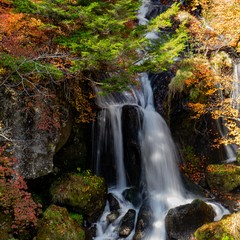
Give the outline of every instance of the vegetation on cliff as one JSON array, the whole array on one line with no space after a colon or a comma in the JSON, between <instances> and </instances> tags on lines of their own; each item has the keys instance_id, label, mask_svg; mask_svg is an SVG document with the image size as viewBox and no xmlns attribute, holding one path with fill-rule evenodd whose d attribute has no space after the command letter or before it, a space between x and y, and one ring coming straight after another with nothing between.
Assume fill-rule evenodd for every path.
<instances>
[{"instance_id":1,"label":"vegetation on cliff","mask_svg":"<svg viewBox=\"0 0 240 240\"><path fill-rule=\"evenodd\" d=\"M9 234L13 234L21 239L29 239L35 234L39 214L41 213L41 205L34 202L31 195L27 190L27 185L22 176L19 175L17 171L13 169L14 164L16 163L16 159L8 152L6 147L1 147L0 150L0 200L1 224L1 233L3 230L3 238ZM4 223L10 218L10 224L6 227Z\"/></svg>"},{"instance_id":2,"label":"vegetation on cliff","mask_svg":"<svg viewBox=\"0 0 240 240\"><path fill-rule=\"evenodd\" d=\"M80 113L79 120L85 122L93 119L94 115L91 103L91 99L95 96L88 85L99 84L107 91L117 91L127 89L130 83L135 85L136 73L147 70L161 71L166 69L184 49L187 38L187 33L184 25L175 21L179 7L176 3L157 21L150 22L150 28L157 31L172 27L171 32L162 33L162 39L151 42L144 36L148 30L146 26L137 24L137 13L140 2L127 0L111 1L67 1L63 0L47 1L37 1L23 0L13 1L1 0L1 19L0 23L1 39L0 53L1 57L0 63L1 67L0 74L3 87L15 86L22 92L29 94L41 94L46 96L49 89L56 91L65 88L65 95Z\"/></svg>"},{"instance_id":3,"label":"vegetation on cliff","mask_svg":"<svg viewBox=\"0 0 240 240\"><path fill-rule=\"evenodd\" d=\"M201 122L205 117L210 115L213 119L221 119L228 131L226 135L216 141L216 145L233 143L238 145L240 144L239 133L239 99L236 82L239 80L238 72L234 72L239 64L240 42L239 28L240 20L239 1L218 1L212 0L208 1L202 0L197 1L188 1L188 12L182 12L180 17L185 19L189 31L191 52L185 55L184 60L179 62L176 73L170 84L170 99L177 92L181 92L186 96L187 100L185 107L192 111L192 115L195 120L201 119Z\"/></svg>"}]
</instances>

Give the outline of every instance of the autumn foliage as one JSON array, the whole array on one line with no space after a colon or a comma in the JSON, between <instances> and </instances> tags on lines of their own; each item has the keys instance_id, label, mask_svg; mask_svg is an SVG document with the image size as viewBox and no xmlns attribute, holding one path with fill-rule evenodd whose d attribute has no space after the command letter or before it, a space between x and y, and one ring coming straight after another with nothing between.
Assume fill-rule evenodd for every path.
<instances>
[{"instance_id":1,"label":"autumn foliage","mask_svg":"<svg viewBox=\"0 0 240 240\"><path fill-rule=\"evenodd\" d=\"M23 240L25 235L29 236L36 226L37 224L37 217L41 211L41 205L34 202L29 192L27 192L27 187L26 183L23 178L19 175L17 171L13 169L13 168L16 163L16 159L7 153L7 147L1 147L0 150L0 211L9 216L13 219L12 224L12 233L16 235L21 235Z\"/></svg>"},{"instance_id":2,"label":"autumn foliage","mask_svg":"<svg viewBox=\"0 0 240 240\"><path fill-rule=\"evenodd\" d=\"M188 2L182 12L178 14L179 19L185 19L189 34L189 45L191 52L186 53L184 58L176 64L177 68L176 75L172 80L169 86L170 91L169 96L170 100L177 92L183 93L186 98L185 107L191 111L192 118L197 122L201 122L205 116L210 116L215 120L220 120L224 125L225 131L225 135L220 134L220 137L216 139L213 145L219 147L220 144L233 144L240 145L239 110L239 94L237 91L238 87L239 75L237 68L239 68L239 61L238 63L240 40L239 32L240 18L240 4L238 0L230 1L226 0L222 1L210 0L193 0ZM208 133L211 129L206 130Z\"/></svg>"}]
</instances>

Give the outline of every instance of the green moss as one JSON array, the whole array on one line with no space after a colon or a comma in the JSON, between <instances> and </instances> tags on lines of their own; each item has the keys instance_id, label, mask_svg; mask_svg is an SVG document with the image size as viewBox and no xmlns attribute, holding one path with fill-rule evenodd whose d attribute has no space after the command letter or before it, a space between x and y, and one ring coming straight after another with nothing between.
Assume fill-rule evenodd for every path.
<instances>
[{"instance_id":1,"label":"green moss","mask_svg":"<svg viewBox=\"0 0 240 240\"><path fill-rule=\"evenodd\" d=\"M71 212L70 215L71 218L75 220L78 224L78 225L82 225L83 223L83 216L82 215L77 213Z\"/></svg>"},{"instance_id":2,"label":"green moss","mask_svg":"<svg viewBox=\"0 0 240 240\"><path fill-rule=\"evenodd\" d=\"M85 238L85 233L81 228L70 216L66 208L61 207L54 205L52 205L44 212L42 222L39 228L38 234L37 235L36 240L45 240L49 239L54 240L84 240Z\"/></svg>"},{"instance_id":3,"label":"green moss","mask_svg":"<svg viewBox=\"0 0 240 240\"><path fill-rule=\"evenodd\" d=\"M240 239L240 212L239 212L228 216L217 222L206 224L199 228L194 234L197 240L231 240Z\"/></svg>"},{"instance_id":4,"label":"green moss","mask_svg":"<svg viewBox=\"0 0 240 240\"><path fill-rule=\"evenodd\" d=\"M240 186L240 166L237 166L233 164L224 164L220 165L209 165L207 168L207 173L206 178L209 185L211 189L213 189L225 192L229 192Z\"/></svg>"},{"instance_id":5,"label":"green moss","mask_svg":"<svg viewBox=\"0 0 240 240\"><path fill-rule=\"evenodd\" d=\"M58 180L51 186L50 193L52 197L53 202L61 204L67 206L81 214L85 215L90 219L96 219L102 211L105 205L106 193L106 185L103 178L93 175L88 171L82 174L70 174Z\"/></svg>"}]
</instances>

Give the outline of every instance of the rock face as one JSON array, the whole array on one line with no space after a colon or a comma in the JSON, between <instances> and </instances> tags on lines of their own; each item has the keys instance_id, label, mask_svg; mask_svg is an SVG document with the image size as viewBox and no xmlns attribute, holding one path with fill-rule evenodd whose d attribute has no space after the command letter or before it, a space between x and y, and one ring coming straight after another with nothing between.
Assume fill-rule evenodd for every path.
<instances>
[{"instance_id":1,"label":"rock face","mask_svg":"<svg viewBox=\"0 0 240 240\"><path fill-rule=\"evenodd\" d=\"M193 234L195 230L201 226L205 223L208 223L213 221L214 219L215 213L212 207L208 205L204 202L201 200L196 199L192 203L180 206L169 210L165 219L166 228L167 234L170 240L186 240L190 238L191 234Z\"/></svg>"},{"instance_id":2,"label":"rock face","mask_svg":"<svg viewBox=\"0 0 240 240\"><path fill-rule=\"evenodd\" d=\"M96 221L102 212L104 208L106 200L106 194L107 190L106 185L103 179L99 177L92 175L88 173L86 174L69 174L66 176L61 178L55 182L53 184L50 189L50 193L52 197L53 202L70 208L79 213L85 215L90 222Z\"/></svg>"},{"instance_id":3,"label":"rock face","mask_svg":"<svg viewBox=\"0 0 240 240\"><path fill-rule=\"evenodd\" d=\"M236 213L232 214L225 217L221 220L217 222L213 222L208 224L206 224L199 228L194 234L196 240L220 240L218 239L235 240L240 239L240 211Z\"/></svg>"},{"instance_id":4,"label":"rock face","mask_svg":"<svg viewBox=\"0 0 240 240\"><path fill-rule=\"evenodd\" d=\"M166 118L167 116L166 109L164 109L165 105L166 105L168 89L168 85L173 77L174 75L171 71L167 71L159 74L149 74L149 79L150 77L151 84L153 91L154 103L155 109L162 117Z\"/></svg>"},{"instance_id":5,"label":"rock face","mask_svg":"<svg viewBox=\"0 0 240 240\"><path fill-rule=\"evenodd\" d=\"M43 215L43 218L39 227L38 233L36 237L36 240L45 240L49 239L54 240L84 240L85 238L85 233L80 227L70 216L66 208L54 205L49 206Z\"/></svg>"},{"instance_id":6,"label":"rock face","mask_svg":"<svg viewBox=\"0 0 240 240\"><path fill-rule=\"evenodd\" d=\"M123 107L122 112L122 127L123 131L124 147L124 160L126 172L127 179L129 184L130 185L138 187L140 182L141 170L141 154L139 142L138 137L138 132L139 130L141 125L142 119L141 111L139 111L138 107L134 106L129 106L127 105Z\"/></svg>"},{"instance_id":7,"label":"rock face","mask_svg":"<svg viewBox=\"0 0 240 240\"><path fill-rule=\"evenodd\" d=\"M229 192L240 186L240 166L238 166L231 164L226 164L218 165L214 164L216 165L209 165L207 168L207 172L206 179L208 184L212 190L216 190L224 192Z\"/></svg>"},{"instance_id":8,"label":"rock face","mask_svg":"<svg viewBox=\"0 0 240 240\"><path fill-rule=\"evenodd\" d=\"M16 167L20 174L26 178L36 178L52 172L53 168L53 155L55 154L58 143L60 143L59 147L61 147L66 141L70 135L71 127L68 122L68 118L69 112L66 106L60 104L60 102L57 96L50 97L45 99L43 95L39 94L39 96L30 96L22 94L18 94L16 90L4 88L0 92L0 99L1 103L0 110L0 121L6 134L5 138L1 137L0 141L7 141L12 143L12 151L18 162Z\"/></svg>"}]
</instances>

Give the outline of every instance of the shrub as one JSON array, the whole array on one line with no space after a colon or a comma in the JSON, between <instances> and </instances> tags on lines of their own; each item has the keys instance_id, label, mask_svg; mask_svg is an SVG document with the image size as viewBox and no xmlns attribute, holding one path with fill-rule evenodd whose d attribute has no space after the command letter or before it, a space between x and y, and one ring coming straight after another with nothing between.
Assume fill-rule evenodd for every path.
<instances>
[{"instance_id":1,"label":"shrub","mask_svg":"<svg viewBox=\"0 0 240 240\"><path fill-rule=\"evenodd\" d=\"M21 239L25 239L26 235L30 236L32 231L36 227L37 223L37 217L40 213L41 209L41 205L34 202L29 192L27 192L27 185L22 176L13 168L16 164L16 159L5 151L7 147L3 146L5 147L0 147L0 210L5 214L11 216L12 220L12 233L15 235L21 235Z\"/></svg>"}]
</instances>

